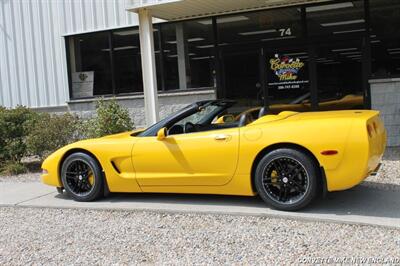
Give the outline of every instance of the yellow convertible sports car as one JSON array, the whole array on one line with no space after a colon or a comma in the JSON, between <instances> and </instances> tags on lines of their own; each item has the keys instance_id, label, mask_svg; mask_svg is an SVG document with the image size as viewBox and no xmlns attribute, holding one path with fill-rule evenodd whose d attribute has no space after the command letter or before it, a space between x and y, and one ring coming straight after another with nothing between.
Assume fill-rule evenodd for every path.
<instances>
[{"instance_id":1,"label":"yellow convertible sports car","mask_svg":"<svg viewBox=\"0 0 400 266\"><path fill-rule=\"evenodd\" d=\"M266 115L262 108L257 120L248 119L248 113L244 113L238 121L215 123L218 118L234 105L235 101L223 100L213 100L194 103L144 130L123 133L74 143L60 149L48 157L43 163L42 183L57 187L60 192L64 191L74 199L80 201L90 201L95 200L111 192L137 192L222 194L252 196L259 194L268 205L281 210L297 210L306 206L321 192L349 189L377 170L385 148L386 138L385 129L377 111L367 110L355 110L301 113L285 111L275 115Z\"/></svg>"}]
</instances>

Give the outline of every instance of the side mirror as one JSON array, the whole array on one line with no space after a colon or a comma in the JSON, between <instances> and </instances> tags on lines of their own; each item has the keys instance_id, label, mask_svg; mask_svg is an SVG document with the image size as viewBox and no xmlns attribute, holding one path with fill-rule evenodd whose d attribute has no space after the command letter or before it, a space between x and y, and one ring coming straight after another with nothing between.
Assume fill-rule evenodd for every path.
<instances>
[{"instance_id":1,"label":"side mirror","mask_svg":"<svg viewBox=\"0 0 400 266\"><path fill-rule=\"evenodd\" d=\"M167 128L164 127L160 129L157 133L157 140L164 140L166 138L167 134Z\"/></svg>"}]
</instances>

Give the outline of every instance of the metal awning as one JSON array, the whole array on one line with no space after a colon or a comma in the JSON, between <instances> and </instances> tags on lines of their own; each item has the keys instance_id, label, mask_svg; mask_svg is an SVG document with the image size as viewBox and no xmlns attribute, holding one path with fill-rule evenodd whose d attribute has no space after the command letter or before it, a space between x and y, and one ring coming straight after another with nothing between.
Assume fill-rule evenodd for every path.
<instances>
[{"instance_id":1,"label":"metal awning","mask_svg":"<svg viewBox=\"0 0 400 266\"><path fill-rule=\"evenodd\" d=\"M127 6L127 11L136 12L141 9L145 8L149 10L154 17L170 21L182 20L194 18L241 12L264 9L295 5L332 1L333 0L134 0L132 5Z\"/></svg>"}]
</instances>

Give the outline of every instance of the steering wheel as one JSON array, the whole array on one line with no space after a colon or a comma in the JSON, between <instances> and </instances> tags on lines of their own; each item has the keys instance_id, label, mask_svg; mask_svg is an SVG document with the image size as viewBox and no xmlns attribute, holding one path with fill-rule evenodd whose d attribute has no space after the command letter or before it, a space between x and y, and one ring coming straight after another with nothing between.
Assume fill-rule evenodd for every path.
<instances>
[{"instance_id":1,"label":"steering wheel","mask_svg":"<svg viewBox=\"0 0 400 266\"><path fill-rule=\"evenodd\" d=\"M196 128L194 124L190 122L187 122L184 127L185 134L186 133L195 132L196 130Z\"/></svg>"}]
</instances>

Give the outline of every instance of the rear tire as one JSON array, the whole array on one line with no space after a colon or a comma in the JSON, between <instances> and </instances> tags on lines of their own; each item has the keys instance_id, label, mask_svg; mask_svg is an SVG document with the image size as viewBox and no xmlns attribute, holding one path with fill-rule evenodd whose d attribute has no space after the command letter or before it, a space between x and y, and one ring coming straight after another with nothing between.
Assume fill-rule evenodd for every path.
<instances>
[{"instance_id":1,"label":"rear tire","mask_svg":"<svg viewBox=\"0 0 400 266\"><path fill-rule=\"evenodd\" d=\"M318 190L319 171L317 166L313 159L299 150L286 148L280 148L270 152L263 157L258 164L255 173L255 184L257 192L266 203L276 209L286 211L294 211L299 210L307 206L316 197Z\"/></svg>"},{"instance_id":2,"label":"rear tire","mask_svg":"<svg viewBox=\"0 0 400 266\"><path fill-rule=\"evenodd\" d=\"M104 182L102 169L97 161L89 155L81 152L77 152L68 156L63 163L61 171L61 179L65 190L68 195L75 200L83 202L93 201L100 198L103 194L104 188Z\"/></svg>"}]
</instances>

